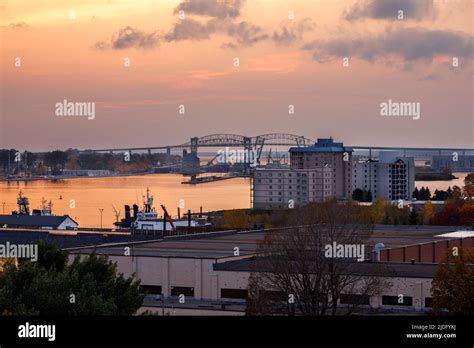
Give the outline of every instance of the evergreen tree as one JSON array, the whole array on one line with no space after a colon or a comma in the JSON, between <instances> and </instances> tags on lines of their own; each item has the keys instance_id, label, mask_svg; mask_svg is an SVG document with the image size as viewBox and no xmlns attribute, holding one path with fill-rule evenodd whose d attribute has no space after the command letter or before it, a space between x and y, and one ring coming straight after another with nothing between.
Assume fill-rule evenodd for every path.
<instances>
[{"instance_id":1,"label":"evergreen tree","mask_svg":"<svg viewBox=\"0 0 474 348\"><path fill-rule=\"evenodd\" d=\"M426 196L424 200L430 200L431 198L431 193L429 188L427 186L425 193Z\"/></svg>"},{"instance_id":2,"label":"evergreen tree","mask_svg":"<svg viewBox=\"0 0 474 348\"><path fill-rule=\"evenodd\" d=\"M372 202L373 200L372 194L370 190L367 192L366 199L365 201L368 202Z\"/></svg>"},{"instance_id":3,"label":"evergreen tree","mask_svg":"<svg viewBox=\"0 0 474 348\"><path fill-rule=\"evenodd\" d=\"M412 207L412 209L409 218L409 224L412 225L417 225L418 223L418 215L416 211L415 207Z\"/></svg>"},{"instance_id":4,"label":"evergreen tree","mask_svg":"<svg viewBox=\"0 0 474 348\"><path fill-rule=\"evenodd\" d=\"M419 198L419 191L417 187L416 187L414 191L413 190L412 198L416 199L417 201Z\"/></svg>"},{"instance_id":5,"label":"evergreen tree","mask_svg":"<svg viewBox=\"0 0 474 348\"><path fill-rule=\"evenodd\" d=\"M426 190L425 192L425 190L424 186L422 186L419 192L419 200L424 200Z\"/></svg>"},{"instance_id":6,"label":"evergreen tree","mask_svg":"<svg viewBox=\"0 0 474 348\"><path fill-rule=\"evenodd\" d=\"M134 277L126 278L117 272L116 264L108 261L106 257L93 254L83 259L76 257L72 263L68 265L66 253L49 244L38 244L38 262L32 262L28 259L19 259L18 265L8 260L0 274L0 313L14 315L42 315L49 316L72 315L134 315L142 305L145 294L140 290L139 283Z\"/></svg>"},{"instance_id":7,"label":"evergreen tree","mask_svg":"<svg viewBox=\"0 0 474 348\"><path fill-rule=\"evenodd\" d=\"M447 190L447 198L451 198L453 193L453 189L452 191L451 186L449 186Z\"/></svg>"},{"instance_id":8,"label":"evergreen tree","mask_svg":"<svg viewBox=\"0 0 474 348\"><path fill-rule=\"evenodd\" d=\"M354 190L352 194L352 199L356 201L363 201L363 194L364 192L360 189L358 188Z\"/></svg>"}]
</instances>

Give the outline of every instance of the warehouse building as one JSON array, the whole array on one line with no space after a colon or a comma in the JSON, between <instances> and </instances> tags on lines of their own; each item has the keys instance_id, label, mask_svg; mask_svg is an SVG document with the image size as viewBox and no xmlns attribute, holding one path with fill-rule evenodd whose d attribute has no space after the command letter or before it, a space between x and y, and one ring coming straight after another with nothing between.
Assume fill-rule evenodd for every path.
<instances>
[{"instance_id":1,"label":"warehouse building","mask_svg":"<svg viewBox=\"0 0 474 348\"><path fill-rule=\"evenodd\" d=\"M193 235L168 237L162 240L131 243L118 243L93 247L85 247L69 249L71 259L77 255L87 255L94 252L108 256L110 260L117 263L118 271L126 276L130 276L135 273L145 290L149 293L142 309L178 315L243 315L245 310L245 302L248 292L248 279L252 271L260 271L253 267L256 259L257 243L263 239L265 234L272 232L262 230L242 232L230 231L206 233ZM437 267L428 257L422 256L414 261L400 258L386 259L386 249L396 250L424 243L438 242L439 248L449 240L452 246L457 237L436 237L440 234L458 231L457 227L377 226L373 234L367 242L366 262L355 262L352 270L355 274L373 276L373 265L383 265L390 267L390 272L381 272L374 274L390 281L391 286L379 295L367 298L365 305L368 309L384 311L408 311L421 312L429 309L431 301L431 283ZM380 254L383 262L375 262L374 244L383 244ZM397 301L401 293L405 299L402 304ZM346 302L352 293L341 299ZM427 253L433 250L421 248Z\"/></svg>"}]
</instances>

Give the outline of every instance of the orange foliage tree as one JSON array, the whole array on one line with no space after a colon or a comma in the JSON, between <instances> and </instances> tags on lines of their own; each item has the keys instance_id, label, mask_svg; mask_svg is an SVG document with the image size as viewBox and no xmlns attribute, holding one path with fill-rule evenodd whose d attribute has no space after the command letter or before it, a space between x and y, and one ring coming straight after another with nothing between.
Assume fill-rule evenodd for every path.
<instances>
[{"instance_id":1,"label":"orange foliage tree","mask_svg":"<svg viewBox=\"0 0 474 348\"><path fill-rule=\"evenodd\" d=\"M436 312L442 309L447 309L451 314L466 315L474 315L474 249L459 248L449 250L445 259L439 266L432 284L432 289L433 307Z\"/></svg>"}]
</instances>

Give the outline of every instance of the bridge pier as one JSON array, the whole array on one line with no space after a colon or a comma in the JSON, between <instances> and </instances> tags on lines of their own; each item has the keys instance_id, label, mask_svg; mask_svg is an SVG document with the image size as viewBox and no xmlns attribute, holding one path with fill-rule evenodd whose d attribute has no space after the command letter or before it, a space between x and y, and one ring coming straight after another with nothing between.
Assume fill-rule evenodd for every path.
<instances>
[{"instance_id":1,"label":"bridge pier","mask_svg":"<svg viewBox=\"0 0 474 348\"><path fill-rule=\"evenodd\" d=\"M196 153L197 155L198 149L198 137L193 137L193 139L192 137L190 141L191 149L191 153Z\"/></svg>"},{"instance_id":2,"label":"bridge pier","mask_svg":"<svg viewBox=\"0 0 474 348\"><path fill-rule=\"evenodd\" d=\"M171 148L172 147L168 146L166 148L166 163L170 163L171 159Z\"/></svg>"}]
</instances>

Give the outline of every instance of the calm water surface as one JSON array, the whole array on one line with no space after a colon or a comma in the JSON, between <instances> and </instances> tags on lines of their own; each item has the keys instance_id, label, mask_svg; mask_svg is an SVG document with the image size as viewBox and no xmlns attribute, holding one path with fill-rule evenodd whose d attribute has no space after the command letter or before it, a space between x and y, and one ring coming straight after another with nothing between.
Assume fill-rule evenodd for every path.
<instances>
[{"instance_id":1,"label":"calm water surface","mask_svg":"<svg viewBox=\"0 0 474 348\"><path fill-rule=\"evenodd\" d=\"M57 215L68 214L78 222L81 227L100 227L100 213L99 209L103 209L102 223L104 227L112 227L115 220L114 206L119 212L122 219L124 212L123 205L137 203L141 206L148 186L155 199L155 207L161 212L160 204L164 204L172 216L177 217L177 209L180 200L184 200L185 210L190 209L196 213L202 205L204 211L250 207L250 183L248 178L239 178L196 185L184 185L180 183L187 178L180 175L172 174L157 174L153 175L120 177L68 179L59 181L0 182L0 205L1 213L10 214L12 210L17 210L16 199L20 189L30 200L30 209L36 209L40 208L42 198L53 201L53 212ZM462 187L465 173L454 173L459 179L448 181L416 181L416 187L428 186L432 193L437 189L446 189L455 185ZM71 202L75 202L75 207L71 206Z\"/></svg>"},{"instance_id":2,"label":"calm water surface","mask_svg":"<svg viewBox=\"0 0 474 348\"><path fill-rule=\"evenodd\" d=\"M54 214L59 215L68 214L78 222L81 227L100 227L100 213L99 209L103 209L103 228L112 227L115 220L114 206L119 211L122 219L124 214L124 204L138 203L142 208L143 197L148 186L155 199L155 206L162 215L160 205L164 204L171 216L177 216L177 209L180 200L184 200L184 210L190 209L196 213L202 205L204 211L250 207L250 183L248 178L239 178L196 185L184 185L180 183L187 178L180 175L170 174L154 174L154 175L119 177L69 179L58 181L0 182L0 212L8 214L17 209L16 198L20 189L30 200L30 210L40 208L42 197L52 201ZM71 207L71 202L75 203L75 207Z\"/></svg>"}]
</instances>

